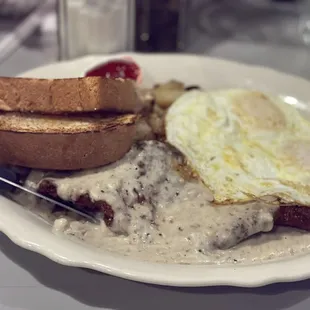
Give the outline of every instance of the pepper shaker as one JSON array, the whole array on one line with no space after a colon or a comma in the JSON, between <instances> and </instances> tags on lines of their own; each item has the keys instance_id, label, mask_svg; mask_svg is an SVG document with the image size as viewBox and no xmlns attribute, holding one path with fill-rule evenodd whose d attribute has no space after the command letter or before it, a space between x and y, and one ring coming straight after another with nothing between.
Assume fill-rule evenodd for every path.
<instances>
[{"instance_id":1,"label":"pepper shaker","mask_svg":"<svg viewBox=\"0 0 310 310\"><path fill-rule=\"evenodd\" d=\"M188 18L187 14L189 6L189 0L135 0L135 50L142 52L171 52L182 51L186 44L186 31L188 28L187 22Z\"/></svg>"}]
</instances>

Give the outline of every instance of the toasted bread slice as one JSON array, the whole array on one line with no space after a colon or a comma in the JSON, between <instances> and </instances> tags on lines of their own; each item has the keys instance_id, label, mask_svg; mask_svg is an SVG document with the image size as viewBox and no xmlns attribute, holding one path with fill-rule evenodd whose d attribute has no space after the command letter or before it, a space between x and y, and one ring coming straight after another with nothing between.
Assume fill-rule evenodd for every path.
<instances>
[{"instance_id":1,"label":"toasted bread slice","mask_svg":"<svg viewBox=\"0 0 310 310\"><path fill-rule=\"evenodd\" d=\"M134 140L136 128L135 124L138 116L134 114L129 114L105 118L83 117L43 116L7 112L0 114L0 164L8 164L27 167L31 168L53 170L77 170L98 167L115 161L121 158L130 148Z\"/></svg>"},{"instance_id":2,"label":"toasted bread slice","mask_svg":"<svg viewBox=\"0 0 310 310\"><path fill-rule=\"evenodd\" d=\"M35 112L45 114L57 114L100 111L135 112L139 111L141 105L136 92L134 84L131 80L117 79L110 79L98 77L73 78L67 79L48 79L18 78L0 77L0 111L25 112Z\"/></svg>"}]
</instances>

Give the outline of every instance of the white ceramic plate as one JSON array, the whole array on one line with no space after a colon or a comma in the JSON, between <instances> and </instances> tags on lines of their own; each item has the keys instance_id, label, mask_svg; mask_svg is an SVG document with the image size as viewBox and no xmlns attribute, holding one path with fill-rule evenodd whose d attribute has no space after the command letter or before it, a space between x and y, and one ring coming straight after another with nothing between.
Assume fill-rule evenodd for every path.
<instances>
[{"instance_id":1,"label":"white ceramic plate","mask_svg":"<svg viewBox=\"0 0 310 310\"><path fill-rule=\"evenodd\" d=\"M208 265L174 265L149 263L136 261L106 252L96 250L84 244L77 243L53 234L50 226L39 219L21 206L13 203L0 196L0 229L14 242L22 247L39 253L57 262L65 265L89 268L113 275L143 282L176 286L194 286L227 285L250 287L263 285L276 282L295 281L310 277L310 253L305 255L261 264L212 266ZM174 78L181 80L188 84L198 84L207 89L238 86L243 87L251 87L265 91L297 98L305 103L300 107L307 109L310 96L310 83L300 78L287 75L269 69L244 65L212 58L183 55L150 55L129 54L142 66L146 85ZM38 68L23 74L23 76L33 77L54 78L82 76L87 69L111 58L104 56L92 56L68 62L58 63ZM292 105L295 100L289 100Z\"/></svg>"}]
</instances>

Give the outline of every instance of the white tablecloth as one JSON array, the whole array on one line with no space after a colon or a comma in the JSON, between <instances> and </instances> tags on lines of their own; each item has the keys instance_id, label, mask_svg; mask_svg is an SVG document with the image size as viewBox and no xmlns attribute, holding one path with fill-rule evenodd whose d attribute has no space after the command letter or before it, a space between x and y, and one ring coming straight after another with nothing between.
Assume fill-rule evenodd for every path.
<instances>
[{"instance_id":1,"label":"white tablecloth","mask_svg":"<svg viewBox=\"0 0 310 310\"><path fill-rule=\"evenodd\" d=\"M178 310L199 309L222 309L238 310L242 309L265 310L305 310L310 309L310 281L286 284L278 284L256 289L246 289L226 287L202 288L195 288L189 289L160 287L132 282L90 271L62 266L55 263L37 254L22 249L16 246L4 236L0 234L0 310L53 310L58 309L71 310L102 309L125 310L151 310L174 309Z\"/></svg>"}]
</instances>

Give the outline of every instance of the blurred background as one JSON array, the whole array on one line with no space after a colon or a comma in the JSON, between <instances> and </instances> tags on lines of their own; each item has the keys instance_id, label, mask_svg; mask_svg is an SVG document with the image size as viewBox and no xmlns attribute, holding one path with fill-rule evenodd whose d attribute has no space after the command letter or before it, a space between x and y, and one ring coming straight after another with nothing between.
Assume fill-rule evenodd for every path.
<instances>
[{"instance_id":1,"label":"blurred background","mask_svg":"<svg viewBox=\"0 0 310 310\"><path fill-rule=\"evenodd\" d=\"M310 79L310 0L138 0L0 0L0 75L13 76L21 72L53 61L70 59L89 54L111 53L126 51L153 52L182 52L206 55L266 66L305 77Z\"/></svg>"}]
</instances>

